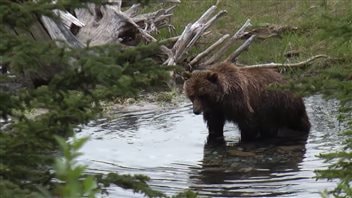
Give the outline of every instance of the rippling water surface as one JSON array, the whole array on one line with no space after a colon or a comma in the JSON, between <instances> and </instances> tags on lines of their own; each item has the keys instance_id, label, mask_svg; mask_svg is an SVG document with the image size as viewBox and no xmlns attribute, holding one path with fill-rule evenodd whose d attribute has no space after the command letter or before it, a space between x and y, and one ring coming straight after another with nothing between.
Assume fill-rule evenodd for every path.
<instances>
[{"instance_id":1,"label":"rippling water surface","mask_svg":"<svg viewBox=\"0 0 352 198\"><path fill-rule=\"evenodd\" d=\"M330 189L334 187L335 183L322 180L317 181L313 178L315 169L327 167L316 155L322 152L328 152L340 148L341 138L338 134L342 127L336 119L338 102L334 101L326 101L316 95L305 100L312 127L310 135L306 143L285 144L275 145L270 143L238 144L239 132L236 126L228 123L225 127L225 144L211 147L206 145L207 130L201 116L196 116L192 114L191 104L185 102L177 106L170 107L142 106L129 110L116 112L116 119L102 119L92 122L81 130L78 136L91 136L90 140L82 149L84 155L80 158L80 162L88 165L91 172L114 172L134 174L144 174L151 177L150 185L155 189L159 190L171 195L189 188L198 192L200 196L217 197L320 197L319 192L325 189ZM118 187L110 187L108 197L144 197L140 194L135 194L127 190L123 190Z\"/></svg>"}]
</instances>

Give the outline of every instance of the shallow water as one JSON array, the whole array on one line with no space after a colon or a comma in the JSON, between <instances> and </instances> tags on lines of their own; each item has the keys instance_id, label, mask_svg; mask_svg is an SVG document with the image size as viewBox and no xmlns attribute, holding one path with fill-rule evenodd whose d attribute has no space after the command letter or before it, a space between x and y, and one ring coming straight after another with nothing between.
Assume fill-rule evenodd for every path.
<instances>
[{"instance_id":1,"label":"shallow water","mask_svg":"<svg viewBox=\"0 0 352 198\"><path fill-rule=\"evenodd\" d=\"M335 187L335 183L322 180L317 181L313 178L315 175L313 170L328 166L315 156L322 152L329 152L340 148L341 138L337 134L342 128L336 118L338 102L334 101L325 101L319 96L312 96L305 100L312 127L311 132L306 143L295 143L275 145L271 143L238 144L239 134L237 127L231 124L225 124L225 145L211 146L206 145L207 130L201 116L193 115L191 105L186 101L175 107L137 106L128 110L116 112L116 119L102 119L92 122L83 128L76 136L91 136L90 140L82 149L83 155L78 161L89 166L89 171L102 173L113 172L148 175L151 179L150 184L154 189L159 190L171 195L189 188L198 192L200 196L219 197L320 197L319 192ZM109 197L143 197L143 195L133 193L115 186L108 188Z\"/></svg>"}]
</instances>

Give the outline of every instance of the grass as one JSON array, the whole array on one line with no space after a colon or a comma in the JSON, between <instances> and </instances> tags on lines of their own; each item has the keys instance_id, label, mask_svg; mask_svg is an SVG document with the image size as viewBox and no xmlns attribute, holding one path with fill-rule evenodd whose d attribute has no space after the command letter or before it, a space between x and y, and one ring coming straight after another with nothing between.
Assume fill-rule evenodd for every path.
<instances>
[{"instance_id":1,"label":"grass","mask_svg":"<svg viewBox=\"0 0 352 198\"><path fill-rule=\"evenodd\" d=\"M218 5L218 10L227 10L228 14L217 21L210 29L212 33L199 41L193 49L191 49L190 54L197 54L226 33L232 34L237 31L248 18L251 19L253 27L268 24L287 25L300 28L297 33L289 33L285 34L280 38L272 38L264 40L257 40L251 45L249 50L240 55L239 62L245 64L253 64L273 62L293 62L307 58L317 54L330 54L336 56L341 56L341 53L346 53L345 49L336 50L336 48L329 48L329 41L323 39L318 27L323 17L323 14L342 15L349 11L352 6L352 1L348 0L221 0ZM165 38L181 34L184 28L187 24L196 20L212 5L216 4L217 0L183 0L177 7L174 12L174 16L172 22L176 29L176 33L171 34L166 30L162 30L158 37ZM285 51L296 50L300 52L300 57L297 59L288 60L284 57ZM232 50L239 46L244 41L237 41ZM149 8L157 9L152 4Z\"/></svg>"},{"instance_id":2,"label":"grass","mask_svg":"<svg viewBox=\"0 0 352 198\"><path fill-rule=\"evenodd\" d=\"M332 87L339 87L339 82L352 79L352 69L351 65L352 59L352 42L346 42L346 37L342 38L338 36L331 36L331 31L325 31L323 27L338 27L338 23L345 23L344 17L348 16L352 11L352 0L220 0L217 6L218 10L227 10L227 15L219 19L210 28L211 33L201 38L189 51L187 57L189 58L194 56L208 47L223 35L227 34L233 35L243 24L247 19L251 19L251 22L254 28L268 24L297 27L298 31L285 33L277 37L273 37L264 40L256 39L251 45L249 49L241 54L238 59L239 63L247 65L276 62L277 63L290 63L302 61L318 54L326 54L334 58L346 60L343 62L327 62L322 59L315 60L312 65L305 67L305 70L297 69L285 68L285 72L297 87L307 86L303 89L295 89L302 95L319 92L344 100L338 92L331 94ZM163 28L156 37L160 40L181 34L187 24L195 21L211 6L216 4L218 0L182 0L182 3L178 4L174 12L171 23L176 28L175 32L170 32ZM149 4L144 11L154 11L160 8L170 7L174 4ZM234 43L231 49L224 54L223 59L245 41L239 40ZM284 56L287 51L299 51L299 57L287 58ZM168 101L173 94L160 95L159 100L163 100ZM340 21L328 21L326 16L342 18ZM331 82L333 83L325 84L321 82ZM309 77L303 80L302 77ZM295 85L290 85L290 87L295 87ZM337 75L330 75L332 73Z\"/></svg>"}]
</instances>

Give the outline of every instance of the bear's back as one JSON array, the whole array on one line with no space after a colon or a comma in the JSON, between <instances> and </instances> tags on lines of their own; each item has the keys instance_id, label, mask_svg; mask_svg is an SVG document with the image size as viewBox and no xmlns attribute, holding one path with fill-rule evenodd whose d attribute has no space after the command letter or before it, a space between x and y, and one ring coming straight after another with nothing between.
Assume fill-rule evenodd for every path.
<instances>
[{"instance_id":1,"label":"bear's back","mask_svg":"<svg viewBox=\"0 0 352 198\"><path fill-rule=\"evenodd\" d=\"M229 84L236 84L235 82L239 82L239 81L248 83L248 86L254 86L256 90L257 89L261 89L266 87L270 84L275 83L281 83L285 82L284 78L283 77L280 73L273 69L265 68L253 68L239 67L234 64L226 62L224 62L213 66L208 70L210 70L222 75L222 78L226 79L227 82L234 82Z\"/></svg>"},{"instance_id":2,"label":"bear's back","mask_svg":"<svg viewBox=\"0 0 352 198\"><path fill-rule=\"evenodd\" d=\"M257 79L255 80L264 84L277 83L281 83L285 82L285 81L283 77L280 73L273 69L265 68L248 68L242 67L244 68L240 68L241 73L244 75L248 78L253 79Z\"/></svg>"}]
</instances>

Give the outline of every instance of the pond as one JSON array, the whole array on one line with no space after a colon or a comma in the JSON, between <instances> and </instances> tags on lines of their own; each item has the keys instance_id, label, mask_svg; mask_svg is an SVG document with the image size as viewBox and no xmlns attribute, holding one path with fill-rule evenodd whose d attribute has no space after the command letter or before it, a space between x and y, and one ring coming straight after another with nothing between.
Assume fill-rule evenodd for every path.
<instances>
[{"instance_id":1,"label":"pond","mask_svg":"<svg viewBox=\"0 0 352 198\"><path fill-rule=\"evenodd\" d=\"M192 113L192 106L186 99L177 106L172 105L164 107L153 105L133 105L123 110L117 111L113 119L102 119L91 122L80 131L77 136L91 136L90 141L82 148L83 156L79 158L80 163L88 165L90 172L102 173L113 172L129 174L144 174L151 178L150 184L152 188L164 192L168 195L173 195L186 189L191 189L199 192L200 197L320 197L319 193L325 189L332 189L337 183L321 180L316 181L314 170L328 166L317 155L323 152L329 152L341 148L341 138L337 133L344 128L337 120L337 114L338 102L333 100L327 101L318 96L304 98L312 126L310 134L306 142L300 142L285 144L276 144L259 142L248 144L238 144L240 135L236 126L229 123L225 125L225 141L223 145L212 146L206 145L207 129L201 116L197 116ZM109 193L108 197L143 197L143 194L135 194L131 191L114 186L107 189Z\"/></svg>"}]
</instances>

